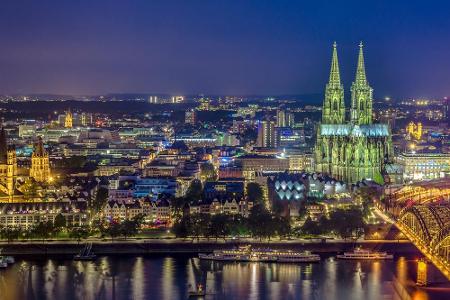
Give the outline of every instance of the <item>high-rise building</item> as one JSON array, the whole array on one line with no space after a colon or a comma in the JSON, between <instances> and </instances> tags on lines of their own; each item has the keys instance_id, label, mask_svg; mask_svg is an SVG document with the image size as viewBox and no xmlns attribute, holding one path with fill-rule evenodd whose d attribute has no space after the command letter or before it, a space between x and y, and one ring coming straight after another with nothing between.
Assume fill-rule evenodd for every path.
<instances>
[{"instance_id":1,"label":"high-rise building","mask_svg":"<svg viewBox=\"0 0 450 300\"><path fill-rule=\"evenodd\" d=\"M49 156L47 152L44 147L43 142L41 137L38 137L38 141L35 145L34 150L32 154L32 162L30 172L30 177L34 178L38 182L49 182L51 177L50 175L50 171Z\"/></svg>"},{"instance_id":2,"label":"high-rise building","mask_svg":"<svg viewBox=\"0 0 450 300\"><path fill-rule=\"evenodd\" d=\"M293 113L290 112L282 109L278 110L277 111L276 119L277 123L277 127L293 127L294 125L294 117Z\"/></svg>"},{"instance_id":3,"label":"high-rise building","mask_svg":"<svg viewBox=\"0 0 450 300\"><path fill-rule=\"evenodd\" d=\"M7 136L3 127L0 132L0 198L6 199L9 203L13 200L15 192L15 188L17 176L17 166L16 151L14 146L8 146L7 141Z\"/></svg>"},{"instance_id":4,"label":"high-rise building","mask_svg":"<svg viewBox=\"0 0 450 300\"><path fill-rule=\"evenodd\" d=\"M317 136L315 148L315 168L317 172L326 173L340 180L352 183L365 179L371 179L382 183L385 163L392 157L392 148L390 128L387 124L372 124L372 90L367 81L364 64L363 47L361 43L359 47L359 54L356 75L351 90L351 109L350 122L345 122L345 109L343 93L343 87L340 81L336 44L334 44L333 49L331 69L329 81L326 85L321 124L317 127Z\"/></svg>"},{"instance_id":5,"label":"high-rise building","mask_svg":"<svg viewBox=\"0 0 450 300\"><path fill-rule=\"evenodd\" d=\"M259 122L258 128L257 145L258 147L273 148L277 147L276 141L276 137L275 122L266 120Z\"/></svg>"},{"instance_id":6,"label":"high-rise building","mask_svg":"<svg viewBox=\"0 0 450 300\"><path fill-rule=\"evenodd\" d=\"M174 103L180 103L184 101L184 96L174 96L171 98L171 102Z\"/></svg>"},{"instance_id":7,"label":"high-rise building","mask_svg":"<svg viewBox=\"0 0 450 300\"><path fill-rule=\"evenodd\" d=\"M185 123L188 124L195 125L197 121L197 113L194 109L190 109L185 112Z\"/></svg>"},{"instance_id":8,"label":"high-rise building","mask_svg":"<svg viewBox=\"0 0 450 300\"><path fill-rule=\"evenodd\" d=\"M159 100L157 96L149 96L148 101L150 103L155 104L159 103Z\"/></svg>"}]
</instances>

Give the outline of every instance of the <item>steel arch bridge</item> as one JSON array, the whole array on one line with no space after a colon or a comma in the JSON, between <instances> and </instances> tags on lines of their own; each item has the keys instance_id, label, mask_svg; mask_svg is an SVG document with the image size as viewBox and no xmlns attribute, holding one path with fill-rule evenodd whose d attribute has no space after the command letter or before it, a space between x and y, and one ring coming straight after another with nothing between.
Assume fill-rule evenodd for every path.
<instances>
[{"instance_id":1,"label":"steel arch bridge","mask_svg":"<svg viewBox=\"0 0 450 300\"><path fill-rule=\"evenodd\" d=\"M396 225L435 266L450 280L450 204L443 205L418 205L409 207L402 210L397 221Z\"/></svg>"}]
</instances>

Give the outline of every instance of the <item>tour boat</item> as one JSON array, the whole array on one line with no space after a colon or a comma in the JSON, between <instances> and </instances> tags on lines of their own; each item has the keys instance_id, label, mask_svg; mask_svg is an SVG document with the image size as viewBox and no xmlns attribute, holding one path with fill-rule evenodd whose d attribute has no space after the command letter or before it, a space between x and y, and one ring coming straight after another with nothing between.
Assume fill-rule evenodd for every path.
<instances>
[{"instance_id":1,"label":"tour boat","mask_svg":"<svg viewBox=\"0 0 450 300\"><path fill-rule=\"evenodd\" d=\"M80 251L80 253L74 256L74 260L83 260L85 261L94 260L96 259L96 255L92 252L92 243L88 243L90 244L86 244L84 248Z\"/></svg>"},{"instance_id":2,"label":"tour boat","mask_svg":"<svg viewBox=\"0 0 450 300\"><path fill-rule=\"evenodd\" d=\"M385 252L377 252L369 250L359 248L355 248L352 252L344 252L344 254L337 255L338 260L339 259L360 260L370 260L389 259L393 259L393 255Z\"/></svg>"},{"instance_id":3,"label":"tour boat","mask_svg":"<svg viewBox=\"0 0 450 300\"><path fill-rule=\"evenodd\" d=\"M8 265L7 261L3 258L5 257L0 257L0 268L6 268Z\"/></svg>"},{"instance_id":4,"label":"tour boat","mask_svg":"<svg viewBox=\"0 0 450 300\"><path fill-rule=\"evenodd\" d=\"M273 262L288 263L311 262L316 262L320 261L320 256L316 254L312 254L310 251L297 252L290 250L255 249L252 249L251 246L242 246L233 250L216 250L211 254L199 254L199 259L222 261L237 261L260 262Z\"/></svg>"},{"instance_id":5,"label":"tour boat","mask_svg":"<svg viewBox=\"0 0 450 300\"><path fill-rule=\"evenodd\" d=\"M3 250L4 249L0 249L0 262L2 263L0 263L2 266L4 262L7 265L3 267L5 267L9 264L14 264L15 262L15 260L13 256L5 256L1 255ZM2 267L1 265L0 267Z\"/></svg>"}]
</instances>

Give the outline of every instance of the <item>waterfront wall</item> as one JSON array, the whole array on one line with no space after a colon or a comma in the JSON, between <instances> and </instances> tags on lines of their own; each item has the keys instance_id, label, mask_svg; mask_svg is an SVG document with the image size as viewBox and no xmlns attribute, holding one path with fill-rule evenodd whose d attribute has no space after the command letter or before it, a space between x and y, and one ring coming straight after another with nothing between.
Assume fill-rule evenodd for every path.
<instances>
[{"instance_id":1,"label":"waterfront wall","mask_svg":"<svg viewBox=\"0 0 450 300\"><path fill-rule=\"evenodd\" d=\"M230 249L238 245L246 245L250 244L254 247L261 248L302 250L308 250L317 253L336 253L351 250L357 246L378 251L385 251L396 254L411 254L419 252L413 244L405 241L359 242L296 242L290 241L288 242L278 241L267 243L268 242L218 241L203 241L197 242L177 240L150 240L142 241L131 240L129 241L122 240L118 241L92 241L94 253L98 255L134 255L157 254L173 254L177 253L192 254L203 252L207 253L217 249ZM18 242L12 243L0 242L0 248L3 248L2 254L19 256L36 255L73 255L78 253L84 246L84 244L71 241L65 242L34 242L28 243Z\"/></svg>"}]
</instances>

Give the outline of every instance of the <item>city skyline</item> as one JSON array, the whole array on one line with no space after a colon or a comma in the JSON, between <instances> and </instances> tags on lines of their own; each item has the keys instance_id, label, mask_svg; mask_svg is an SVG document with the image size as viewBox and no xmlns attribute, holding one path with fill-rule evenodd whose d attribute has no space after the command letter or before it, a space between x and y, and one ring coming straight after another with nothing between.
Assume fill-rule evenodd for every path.
<instances>
[{"instance_id":1,"label":"city skyline","mask_svg":"<svg viewBox=\"0 0 450 300\"><path fill-rule=\"evenodd\" d=\"M18 2L5 4L1 12L0 33L3 42L0 51L0 94L33 94L37 93L87 95L111 93L136 93L272 95L320 94L327 76L329 48L335 40L339 44L342 78L345 87L349 85L353 77L358 44L362 39L367 49L366 65L370 70L371 85L377 86L374 98L443 97L449 94L449 63L446 57L446 50L450 44L450 39L440 33L450 28L450 22L445 13L448 4L442 2L439 10L415 1L358 5L353 1L348 1L347 6L328 3L303 4L293 1L279 3L261 2L242 3L213 1L206 4L199 1L164 3L135 1L123 4L114 1L107 4L100 1L89 5L47 1L37 4L30 4L25 11ZM345 88L346 96L351 92Z\"/></svg>"}]
</instances>

